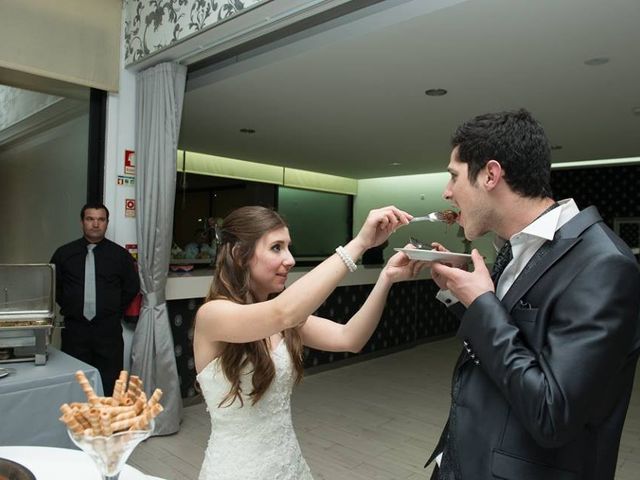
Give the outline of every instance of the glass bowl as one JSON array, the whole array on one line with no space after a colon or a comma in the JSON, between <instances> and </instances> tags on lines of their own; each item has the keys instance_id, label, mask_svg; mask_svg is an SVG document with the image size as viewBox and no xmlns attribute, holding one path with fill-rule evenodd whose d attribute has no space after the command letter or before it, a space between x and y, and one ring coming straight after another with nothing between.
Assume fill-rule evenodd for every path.
<instances>
[{"instance_id":1,"label":"glass bowl","mask_svg":"<svg viewBox=\"0 0 640 480\"><path fill-rule=\"evenodd\" d=\"M67 431L72 441L76 445L92 458L102 476L103 480L117 480L120 472L134 449L139 443L149 437L153 431L154 427L154 422L152 419L148 428L144 430L124 431L107 436L76 435L68 429Z\"/></svg>"}]
</instances>

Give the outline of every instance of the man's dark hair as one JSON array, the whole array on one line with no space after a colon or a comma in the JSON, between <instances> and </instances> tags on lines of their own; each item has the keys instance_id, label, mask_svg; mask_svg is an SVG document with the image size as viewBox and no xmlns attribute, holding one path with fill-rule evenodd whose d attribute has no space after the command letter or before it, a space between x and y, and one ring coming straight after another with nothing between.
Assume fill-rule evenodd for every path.
<instances>
[{"instance_id":1,"label":"man's dark hair","mask_svg":"<svg viewBox=\"0 0 640 480\"><path fill-rule=\"evenodd\" d=\"M105 210L106 214L106 218L108 222L109 218L109 211L105 205L101 203L95 202L91 202L84 205L81 210L81 220L84 220L85 211L88 209L101 209Z\"/></svg>"},{"instance_id":2,"label":"man's dark hair","mask_svg":"<svg viewBox=\"0 0 640 480\"><path fill-rule=\"evenodd\" d=\"M504 172L504 178L513 191L527 197L551 197L550 176L551 152L548 140L542 127L527 110L521 109L516 111L510 111L486 114L477 116L458 127L451 139L452 147L458 147L459 160L468 164L468 175L471 183L475 184L478 174L490 159L499 162Z\"/></svg>"}]
</instances>

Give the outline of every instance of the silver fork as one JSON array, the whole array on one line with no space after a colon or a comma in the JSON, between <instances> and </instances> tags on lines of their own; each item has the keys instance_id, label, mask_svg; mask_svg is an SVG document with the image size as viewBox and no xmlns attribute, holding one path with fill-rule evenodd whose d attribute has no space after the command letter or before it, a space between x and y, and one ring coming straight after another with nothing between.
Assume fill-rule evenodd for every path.
<instances>
[{"instance_id":1,"label":"silver fork","mask_svg":"<svg viewBox=\"0 0 640 480\"><path fill-rule=\"evenodd\" d=\"M421 241L414 237L410 236L410 243L415 247L418 249L425 249L425 243L424 245Z\"/></svg>"},{"instance_id":2,"label":"silver fork","mask_svg":"<svg viewBox=\"0 0 640 480\"><path fill-rule=\"evenodd\" d=\"M440 212L432 212L424 216L414 217L409 223L419 222L422 221L439 222L444 221L444 215Z\"/></svg>"}]
</instances>

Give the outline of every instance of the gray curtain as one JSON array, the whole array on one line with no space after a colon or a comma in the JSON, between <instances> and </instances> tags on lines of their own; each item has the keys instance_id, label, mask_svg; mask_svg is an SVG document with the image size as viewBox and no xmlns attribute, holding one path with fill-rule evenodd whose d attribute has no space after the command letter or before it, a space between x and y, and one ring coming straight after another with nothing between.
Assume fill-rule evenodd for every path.
<instances>
[{"instance_id":1,"label":"gray curtain","mask_svg":"<svg viewBox=\"0 0 640 480\"><path fill-rule=\"evenodd\" d=\"M170 257L176 177L177 146L187 70L185 66L165 62L138 74L136 80L137 101L136 116L136 194L138 257L142 290L144 298L132 344L131 371L144 381L145 392L150 395L155 388L160 388L165 392L161 402L165 411L156 418L155 435L166 435L178 432L182 414L182 404L172 336L164 294Z\"/></svg>"}]
</instances>

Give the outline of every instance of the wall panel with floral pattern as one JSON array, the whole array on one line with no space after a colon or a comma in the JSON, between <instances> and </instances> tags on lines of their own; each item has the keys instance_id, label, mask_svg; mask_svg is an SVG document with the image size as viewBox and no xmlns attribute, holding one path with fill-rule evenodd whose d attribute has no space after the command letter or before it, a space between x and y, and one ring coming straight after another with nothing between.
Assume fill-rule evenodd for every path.
<instances>
[{"instance_id":1,"label":"wall panel with floral pattern","mask_svg":"<svg viewBox=\"0 0 640 480\"><path fill-rule=\"evenodd\" d=\"M125 64L129 65L142 59L155 52L178 42L223 20L228 19L257 4L264 3L270 0L125 0L123 6L124 10L123 14L125 27Z\"/></svg>"}]
</instances>

